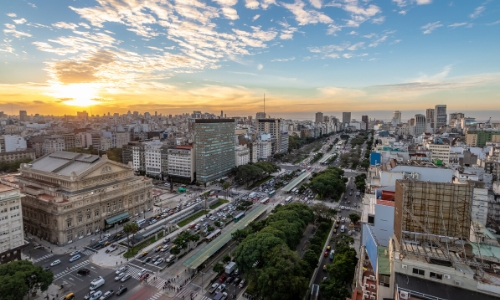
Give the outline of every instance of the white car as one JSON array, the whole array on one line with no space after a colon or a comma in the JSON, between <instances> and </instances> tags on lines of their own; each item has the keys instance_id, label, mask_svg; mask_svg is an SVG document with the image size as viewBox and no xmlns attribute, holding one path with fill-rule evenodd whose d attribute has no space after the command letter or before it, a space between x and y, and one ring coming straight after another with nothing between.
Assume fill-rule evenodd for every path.
<instances>
[{"instance_id":1,"label":"white car","mask_svg":"<svg viewBox=\"0 0 500 300\"><path fill-rule=\"evenodd\" d=\"M164 259L162 258L160 258L154 262L154 265L158 266L159 265L164 262Z\"/></svg>"},{"instance_id":2,"label":"white car","mask_svg":"<svg viewBox=\"0 0 500 300\"><path fill-rule=\"evenodd\" d=\"M90 295L91 296L87 299L91 300L95 300L100 299L98 298L102 296L102 291L99 290L97 291Z\"/></svg>"},{"instance_id":3,"label":"white car","mask_svg":"<svg viewBox=\"0 0 500 300\"><path fill-rule=\"evenodd\" d=\"M138 274L139 278L140 277L146 273L147 273L147 270L146 269L142 269Z\"/></svg>"},{"instance_id":4,"label":"white car","mask_svg":"<svg viewBox=\"0 0 500 300\"><path fill-rule=\"evenodd\" d=\"M74 256L81 253L81 251L80 250L76 250L72 252L71 251L70 256Z\"/></svg>"},{"instance_id":5,"label":"white car","mask_svg":"<svg viewBox=\"0 0 500 300\"><path fill-rule=\"evenodd\" d=\"M73 262L81 258L81 255L77 254L79 255L76 255L72 257L71 257L69 261L72 262Z\"/></svg>"},{"instance_id":6,"label":"white car","mask_svg":"<svg viewBox=\"0 0 500 300\"><path fill-rule=\"evenodd\" d=\"M124 277L126 273L122 272L123 273L119 273L114 279L116 281L120 280Z\"/></svg>"},{"instance_id":7,"label":"white car","mask_svg":"<svg viewBox=\"0 0 500 300\"><path fill-rule=\"evenodd\" d=\"M55 266L61 263L62 262L58 259L59 260L56 260L49 265L52 266L50 267Z\"/></svg>"}]
</instances>

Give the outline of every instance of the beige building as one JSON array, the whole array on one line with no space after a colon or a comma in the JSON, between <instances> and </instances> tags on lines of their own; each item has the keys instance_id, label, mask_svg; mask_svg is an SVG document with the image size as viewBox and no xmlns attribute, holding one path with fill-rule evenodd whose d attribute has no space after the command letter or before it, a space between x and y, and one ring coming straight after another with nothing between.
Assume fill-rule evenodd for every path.
<instances>
[{"instance_id":1,"label":"beige building","mask_svg":"<svg viewBox=\"0 0 500 300\"><path fill-rule=\"evenodd\" d=\"M21 194L19 189L4 184L0 184L0 264L15 260L21 260L21 250L24 245L24 236L21 201Z\"/></svg>"},{"instance_id":2,"label":"beige building","mask_svg":"<svg viewBox=\"0 0 500 300\"><path fill-rule=\"evenodd\" d=\"M152 180L147 178L135 176L131 166L108 160L106 155L101 156L59 151L44 156L28 164L23 164L20 169L19 184L24 195L22 199L24 224L25 231L58 245L64 245L80 238L124 222L132 216L138 215L148 209L152 208Z\"/></svg>"},{"instance_id":3,"label":"beige building","mask_svg":"<svg viewBox=\"0 0 500 300\"><path fill-rule=\"evenodd\" d=\"M432 159L438 159L442 161L445 165L448 165L450 161L450 145L446 144L435 144L429 143L431 144L427 144L427 148L431 151L432 157Z\"/></svg>"}]
</instances>

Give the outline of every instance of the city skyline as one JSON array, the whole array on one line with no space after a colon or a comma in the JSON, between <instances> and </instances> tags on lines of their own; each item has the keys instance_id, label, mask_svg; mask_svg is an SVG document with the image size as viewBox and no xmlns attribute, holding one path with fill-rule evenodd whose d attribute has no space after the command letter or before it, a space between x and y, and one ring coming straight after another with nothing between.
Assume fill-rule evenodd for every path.
<instances>
[{"instance_id":1,"label":"city skyline","mask_svg":"<svg viewBox=\"0 0 500 300\"><path fill-rule=\"evenodd\" d=\"M266 113L277 118L314 119L314 112L340 116L341 111L351 111L357 120L366 113L372 118L389 120L393 110L402 110L404 120L437 104L446 104L449 112L460 111L484 121L499 111L500 82L499 63L496 55L500 41L496 38L500 23L496 13L500 5L492 1L468 3L442 2L428 0L358 1L354 0L334 1L238 1L221 0L204 3L192 0L175 2L159 1L145 2L101 0L97 1L51 2L9 2L0 18L3 25L3 38L0 44L0 55L3 61L0 77L0 110L17 115L20 109L42 114L71 115L84 109L96 114L134 110L173 114L198 110L215 112L221 109L229 116L247 116L263 110L263 95L266 94Z\"/></svg>"}]
</instances>

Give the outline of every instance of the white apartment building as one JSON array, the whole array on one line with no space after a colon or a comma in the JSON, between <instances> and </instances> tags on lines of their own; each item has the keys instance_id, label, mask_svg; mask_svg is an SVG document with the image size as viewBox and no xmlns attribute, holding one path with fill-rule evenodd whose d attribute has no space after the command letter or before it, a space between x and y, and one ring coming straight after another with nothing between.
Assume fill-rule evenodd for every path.
<instances>
[{"instance_id":1,"label":"white apartment building","mask_svg":"<svg viewBox=\"0 0 500 300\"><path fill-rule=\"evenodd\" d=\"M189 178L192 183L195 179L195 160L196 162L194 149L190 146L179 146L175 149L168 149L168 174L169 176L185 178Z\"/></svg>"},{"instance_id":2,"label":"white apartment building","mask_svg":"<svg viewBox=\"0 0 500 300\"><path fill-rule=\"evenodd\" d=\"M266 160L272 156L272 144L270 140L260 140L255 143L256 145L257 143L257 159L260 160Z\"/></svg>"},{"instance_id":3,"label":"white apartment building","mask_svg":"<svg viewBox=\"0 0 500 300\"><path fill-rule=\"evenodd\" d=\"M240 166L241 165L245 165L249 163L250 161L250 151L247 147L246 145L239 145L241 146L236 146L235 151L235 161L236 167Z\"/></svg>"},{"instance_id":4,"label":"white apartment building","mask_svg":"<svg viewBox=\"0 0 500 300\"><path fill-rule=\"evenodd\" d=\"M4 138L5 148L5 152L21 151L26 149L27 145L26 140L22 137L18 135L5 135Z\"/></svg>"},{"instance_id":5,"label":"white apartment building","mask_svg":"<svg viewBox=\"0 0 500 300\"><path fill-rule=\"evenodd\" d=\"M24 244L24 238L23 219L21 200L22 195L19 189L4 184L0 184L0 263L3 263L21 258L20 255L21 248Z\"/></svg>"},{"instance_id":6,"label":"white apartment building","mask_svg":"<svg viewBox=\"0 0 500 300\"><path fill-rule=\"evenodd\" d=\"M144 158L145 164L146 174L150 175L161 176L161 165L162 161L161 156L161 147L164 145L159 141L153 141L151 142L146 142L144 146Z\"/></svg>"},{"instance_id":7,"label":"white apartment building","mask_svg":"<svg viewBox=\"0 0 500 300\"><path fill-rule=\"evenodd\" d=\"M431 151L432 155L432 159L437 159L441 160L444 164L448 165L450 161L450 145L446 144L427 144L427 148Z\"/></svg>"},{"instance_id":8,"label":"white apartment building","mask_svg":"<svg viewBox=\"0 0 500 300\"><path fill-rule=\"evenodd\" d=\"M45 155L52 152L63 151L65 150L65 141L63 137L59 136L50 136L52 137L47 137L44 141L42 147L42 154Z\"/></svg>"}]
</instances>

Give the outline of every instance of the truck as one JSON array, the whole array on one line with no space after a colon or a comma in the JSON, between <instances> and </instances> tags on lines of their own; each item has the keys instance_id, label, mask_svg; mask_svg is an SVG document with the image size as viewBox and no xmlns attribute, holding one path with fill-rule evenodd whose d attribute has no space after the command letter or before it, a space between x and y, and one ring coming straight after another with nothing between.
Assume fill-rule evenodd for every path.
<instances>
[{"instance_id":1,"label":"truck","mask_svg":"<svg viewBox=\"0 0 500 300\"><path fill-rule=\"evenodd\" d=\"M231 262L225 266L225 273L229 275L236 269L236 264L235 262Z\"/></svg>"},{"instance_id":2,"label":"truck","mask_svg":"<svg viewBox=\"0 0 500 300\"><path fill-rule=\"evenodd\" d=\"M105 281L103 277L101 276L99 276L99 277L93 280L90 285L90 290L95 290L101 286L104 285Z\"/></svg>"}]
</instances>

